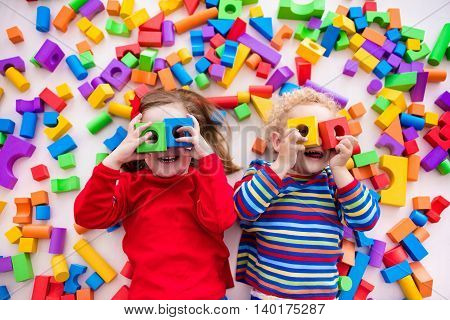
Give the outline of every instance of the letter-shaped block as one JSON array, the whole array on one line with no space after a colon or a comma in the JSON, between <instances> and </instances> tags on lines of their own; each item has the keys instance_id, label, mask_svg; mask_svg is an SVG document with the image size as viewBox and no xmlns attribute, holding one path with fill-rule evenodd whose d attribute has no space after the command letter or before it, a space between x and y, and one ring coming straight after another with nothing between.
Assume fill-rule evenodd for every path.
<instances>
[{"instance_id":1,"label":"letter-shaped block","mask_svg":"<svg viewBox=\"0 0 450 320\"><path fill-rule=\"evenodd\" d=\"M380 191L381 198L380 201L383 205L384 204L395 206L404 206L406 201L406 186L407 180L408 162L407 158L389 155L384 155L380 157L379 167L388 173L391 183L390 187L386 189Z\"/></svg>"},{"instance_id":2,"label":"letter-shaped block","mask_svg":"<svg viewBox=\"0 0 450 320\"><path fill-rule=\"evenodd\" d=\"M338 118L321 122L318 125L319 133L322 140L322 147L326 150L335 148L339 142L336 138L336 136L342 136L350 134L350 130L347 121L345 117L340 117L342 118Z\"/></svg>"},{"instance_id":3,"label":"letter-shaped block","mask_svg":"<svg viewBox=\"0 0 450 320\"><path fill-rule=\"evenodd\" d=\"M412 272L412 271L409 264L407 260L404 260L404 261L400 263L390 267L383 270L381 270L381 274L386 283L392 283L397 281L413 273Z\"/></svg>"},{"instance_id":4,"label":"letter-shaped block","mask_svg":"<svg viewBox=\"0 0 450 320\"><path fill-rule=\"evenodd\" d=\"M155 122L141 134L141 136L146 134L148 132L152 132L151 136L149 140L143 143L137 148L136 152L141 153L158 152L167 150L166 137L166 130L164 122ZM137 123L136 128L140 126L144 125L144 123Z\"/></svg>"},{"instance_id":5,"label":"letter-shaped block","mask_svg":"<svg viewBox=\"0 0 450 320\"><path fill-rule=\"evenodd\" d=\"M83 274L87 271L87 267L82 265L76 264L71 264L69 269L69 273L70 275L66 282L64 284L64 292L69 293L76 293L77 290L81 289L81 285L78 282L78 277Z\"/></svg>"},{"instance_id":6,"label":"letter-shaped block","mask_svg":"<svg viewBox=\"0 0 450 320\"><path fill-rule=\"evenodd\" d=\"M302 136L307 138L307 140L304 144L305 147L314 147L319 146L319 135L317 118L314 116L310 116L308 117L288 119L287 124L287 128L295 128L299 131Z\"/></svg>"},{"instance_id":7,"label":"letter-shaped block","mask_svg":"<svg viewBox=\"0 0 450 320\"><path fill-rule=\"evenodd\" d=\"M52 192L57 193L67 192L71 191L80 190L80 180L78 176L73 176L63 179L52 179L51 182L51 188Z\"/></svg>"},{"instance_id":8,"label":"letter-shaped block","mask_svg":"<svg viewBox=\"0 0 450 320\"><path fill-rule=\"evenodd\" d=\"M52 144L47 147L47 148L51 155L56 161L58 157L58 156L65 153L69 152L78 147L70 135L67 134Z\"/></svg>"},{"instance_id":9,"label":"letter-shaped block","mask_svg":"<svg viewBox=\"0 0 450 320\"><path fill-rule=\"evenodd\" d=\"M114 92L110 85L106 83L97 86L88 99L88 103L94 108L100 108L104 106L106 101L110 98L114 96Z\"/></svg>"},{"instance_id":10,"label":"letter-shaped block","mask_svg":"<svg viewBox=\"0 0 450 320\"><path fill-rule=\"evenodd\" d=\"M109 150L113 151L123 140L127 135L127 130L126 130L121 126L119 126L116 130L113 136L109 138L104 140L104 144Z\"/></svg>"},{"instance_id":11,"label":"letter-shaped block","mask_svg":"<svg viewBox=\"0 0 450 320\"><path fill-rule=\"evenodd\" d=\"M355 258L355 264L350 270L348 274L352 281L352 286L350 290L346 291L341 291L339 298L341 300L349 300L353 299L361 281L369 262L370 258L369 256L361 252L357 252Z\"/></svg>"},{"instance_id":12,"label":"letter-shaped block","mask_svg":"<svg viewBox=\"0 0 450 320\"><path fill-rule=\"evenodd\" d=\"M167 148L174 147L191 147L192 144L184 142L178 142L174 139L184 136L188 136L190 135L186 132L183 134L176 131L183 126L193 127L194 125L192 118L168 118L163 120L165 125L166 137L166 144Z\"/></svg>"},{"instance_id":13,"label":"letter-shaped block","mask_svg":"<svg viewBox=\"0 0 450 320\"><path fill-rule=\"evenodd\" d=\"M291 38L293 33L293 29L286 25L283 25L277 32L273 38L272 38L270 43L273 48L274 48L278 51L280 51L283 45L283 41Z\"/></svg>"}]
</instances>

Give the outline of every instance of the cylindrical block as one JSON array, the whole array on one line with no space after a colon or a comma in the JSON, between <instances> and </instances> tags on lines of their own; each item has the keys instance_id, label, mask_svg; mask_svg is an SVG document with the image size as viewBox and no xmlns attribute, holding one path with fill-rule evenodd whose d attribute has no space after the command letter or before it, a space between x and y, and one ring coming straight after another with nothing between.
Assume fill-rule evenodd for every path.
<instances>
[{"instance_id":1,"label":"cylindrical block","mask_svg":"<svg viewBox=\"0 0 450 320\"><path fill-rule=\"evenodd\" d=\"M179 50L178 51L177 53L180 58L182 64L184 65L190 62L192 59L193 58L190 52L187 48L183 48Z\"/></svg>"},{"instance_id":2,"label":"cylindrical block","mask_svg":"<svg viewBox=\"0 0 450 320\"><path fill-rule=\"evenodd\" d=\"M423 298L418 289L411 275L409 275L397 281L404 295L407 300L422 300Z\"/></svg>"},{"instance_id":3,"label":"cylindrical block","mask_svg":"<svg viewBox=\"0 0 450 320\"><path fill-rule=\"evenodd\" d=\"M23 74L13 67L9 67L5 72L5 76L14 84L19 91L23 92L29 89L30 85L30 84L27 79L23 76Z\"/></svg>"},{"instance_id":4,"label":"cylindrical block","mask_svg":"<svg viewBox=\"0 0 450 320\"><path fill-rule=\"evenodd\" d=\"M98 85L106 83L101 77L96 77L91 80L91 84L94 89L97 88Z\"/></svg>"},{"instance_id":5,"label":"cylindrical block","mask_svg":"<svg viewBox=\"0 0 450 320\"><path fill-rule=\"evenodd\" d=\"M98 273L103 280L107 283L111 282L117 275L116 271L107 263L89 243L85 240L81 239L73 247L77 252L89 265L94 271Z\"/></svg>"},{"instance_id":6,"label":"cylindrical block","mask_svg":"<svg viewBox=\"0 0 450 320\"><path fill-rule=\"evenodd\" d=\"M193 81L193 80L184 68L181 63L177 63L170 68L173 74L183 87L185 85L190 85Z\"/></svg>"},{"instance_id":7,"label":"cylindrical block","mask_svg":"<svg viewBox=\"0 0 450 320\"><path fill-rule=\"evenodd\" d=\"M122 104L113 101L109 104L108 108L108 112L113 115L127 119L131 119L131 115L132 107Z\"/></svg>"},{"instance_id":8,"label":"cylindrical block","mask_svg":"<svg viewBox=\"0 0 450 320\"><path fill-rule=\"evenodd\" d=\"M49 253L54 254L62 254L64 250L65 241L66 235L66 231L68 231L64 228L53 228L52 231L50 239L49 249Z\"/></svg>"},{"instance_id":9,"label":"cylindrical block","mask_svg":"<svg viewBox=\"0 0 450 320\"><path fill-rule=\"evenodd\" d=\"M24 225L22 228L22 233L23 237L30 238L45 239L49 239L51 236L52 230L52 226L48 225L44 225L28 224L29 225Z\"/></svg>"},{"instance_id":10,"label":"cylindrical block","mask_svg":"<svg viewBox=\"0 0 450 320\"><path fill-rule=\"evenodd\" d=\"M76 55L71 55L66 58L66 62L74 75L77 79L78 80L82 80L86 78L88 74L87 70L83 67L82 63Z\"/></svg>"},{"instance_id":11,"label":"cylindrical block","mask_svg":"<svg viewBox=\"0 0 450 320\"><path fill-rule=\"evenodd\" d=\"M48 7L44 6L38 6L37 8L36 23L36 30L40 31L41 32L48 32L50 29L50 10Z\"/></svg>"},{"instance_id":12,"label":"cylindrical block","mask_svg":"<svg viewBox=\"0 0 450 320\"><path fill-rule=\"evenodd\" d=\"M69 277L70 276L67 263L65 258L62 254L58 254L58 255L53 256L51 260L51 264L53 272L54 277L56 281L61 283L66 281Z\"/></svg>"},{"instance_id":13,"label":"cylindrical block","mask_svg":"<svg viewBox=\"0 0 450 320\"><path fill-rule=\"evenodd\" d=\"M444 82L446 79L447 75L447 71L444 69L424 69L424 72L428 72L428 75L427 82Z\"/></svg>"},{"instance_id":14,"label":"cylindrical block","mask_svg":"<svg viewBox=\"0 0 450 320\"><path fill-rule=\"evenodd\" d=\"M373 79L371 81L367 87L367 92L372 95L374 95L380 91L383 86L382 82L378 79Z\"/></svg>"},{"instance_id":15,"label":"cylindrical block","mask_svg":"<svg viewBox=\"0 0 450 320\"><path fill-rule=\"evenodd\" d=\"M26 138L31 139L34 137L35 133L36 126L37 120L37 114L35 113L29 112L25 112L22 118L22 122L20 130L20 136Z\"/></svg>"},{"instance_id":16,"label":"cylindrical block","mask_svg":"<svg viewBox=\"0 0 450 320\"><path fill-rule=\"evenodd\" d=\"M162 45L165 46L173 46L175 42L175 36L174 25L172 21L168 20L164 20L161 27L162 33Z\"/></svg>"},{"instance_id":17,"label":"cylindrical block","mask_svg":"<svg viewBox=\"0 0 450 320\"><path fill-rule=\"evenodd\" d=\"M439 65L449 45L450 39L450 23L446 23L443 27L430 54L428 57L428 64L435 66Z\"/></svg>"},{"instance_id":18,"label":"cylindrical block","mask_svg":"<svg viewBox=\"0 0 450 320\"><path fill-rule=\"evenodd\" d=\"M427 223L428 219L426 215L421 212L417 210L413 210L410 215L409 217L417 226L421 227L425 225Z\"/></svg>"},{"instance_id":19,"label":"cylindrical block","mask_svg":"<svg viewBox=\"0 0 450 320\"><path fill-rule=\"evenodd\" d=\"M95 134L97 133L105 127L112 122L112 119L107 112L103 111L85 125L91 134Z\"/></svg>"}]
</instances>

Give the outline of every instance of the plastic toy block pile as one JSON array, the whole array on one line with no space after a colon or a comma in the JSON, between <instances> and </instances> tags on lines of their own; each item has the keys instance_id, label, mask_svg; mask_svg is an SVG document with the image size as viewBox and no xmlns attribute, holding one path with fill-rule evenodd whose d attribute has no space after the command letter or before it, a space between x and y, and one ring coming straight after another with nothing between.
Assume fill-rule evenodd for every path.
<instances>
[{"instance_id":1,"label":"plastic toy block pile","mask_svg":"<svg viewBox=\"0 0 450 320\"><path fill-rule=\"evenodd\" d=\"M435 104L443 110L441 114L425 110L423 102L427 87L446 80L447 70L436 68L444 57L449 60L450 22L444 25L433 45L429 47L424 41L425 30L402 25L400 9L392 8L382 11L374 1L365 1L362 7L338 6L335 11L325 11L325 0L316 0L301 5L290 0L279 0L278 19L300 21L295 31L286 24L273 31L273 18L265 16L257 0L205 0L203 5L199 0L159 0L160 13L151 17L145 9L134 10L134 0L108 1L106 7L101 0L71 0L54 14L44 5L36 5L36 32L45 33L54 28L63 34L70 28L78 28L87 39L75 45L79 53L66 56L65 61L80 84L77 90L94 110L108 107L87 123L87 130L94 135L114 122L114 117L130 119L132 109L151 88L160 84L166 91L178 88L203 90L213 83L227 89L244 66L255 72L255 76L267 80L265 85L250 85L247 90L228 96L207 97L220 109L212 119L220 125L230 109L239 122L253 115L251 105L263 122L267 122L272 106L271 98L277 90L280 95L304 86L329 94L341 107L340 118L320 123L313 117L288 120L288 127L308 127L308 145L316 145L320 135L325 149L336 147L336 134L358 135L363 131L359 119L368 111L362 102L354 102L347 110L348 99L310 80L312 66L332 56L333 51L348 49L352 57L344 64L342 74L353 78L359 69L374 76L367 86L367 92L375 97L370 109L379 114L375 123L382 131L374 146L387 149L390 153L379 157L375 149L362 152L358 146L347 165L357 180L369 180L374 190L369 191L384 205L405 206L407 182L418 181L420 166L427 172L434 170L445 176L450 172L448 153L450 145L450 94L447 90L435 98ZM16 255L0 258L0 273L13 271L16 282L34 280L32 299L93 299L95 290L114 279L117 273L86 240L82 239L72 246L92 270L83 288L77 278L88 270L87 266L67 263L64 254L67 230L50 225L51 214L47 191L39 190L27 197L15 198L16 214L13 219L14 225L5 234L8 241L18 246ZM395 246L386 251L386 242L368 237L363 233L345 229L342 245L344 254L339 264L339 299L366 299L374 286L362 278L368 266L383 268L380 272L387 283L397 282L407 299L420 299L431 295L433 280L420 261L428 254L423 244L429 235L425 227L427 223L437 223L449 202L442 196L434 197L420 196L412 199L414 211L386 233ZM19 131L15 134L15 123L7 118L0 118L0 186L12 190L18 180L13 170L15 160L33 156L36 146L32 143L40 117L45 128L43 132L49 139L48 151L63 170L77 166L73 151L78 146L69 133L72 124L63 114L74 93L65 82L55 88L44 87L37 97L16 100L16 111L23 116ZM138 41L114 48L116 56L100 74L94 75L90 81L85 81L95 64L93 45L105 40L105 32L91 21L98 14L109 14L105 28L109 36L129 37L137 31ZM38 50L28 58L33 67L55 72L66 54L55 42L47 39ZM29 89L24 58L16 56L0 59L0 73L17 88L18 92L6 93L16 95ZM48 252L53 255L50 262L54 275L34 275L30 256L37 252L39 239L50 239ZM81 181L76 175L65 178L50 178L50 190L55 193L80 190ZM279 52L287 41L299 41L297 55L292 57L293 68L279 65L282 56ZM181 46L165 57L159 56L158 47L175 47L177 35L188 32L190 37L190 48ZM104 141L104 145L112 152L128 133L119 125L114 135ZM51 177L45 163L29 169L34 180L43 182ZM14 45L26 40L18 25L6 29L7 36ZM432 150L422 159L417 155L420 130ZM252 148L253 153L264 155L267 143L258 136ZM153 152L168 141L158 141L153 145L142 145L137 152ZM169 15L178 10L186 10L185 18L173 22ZM126 299L128 287L124 285L112 299ZM132 268L128 262L120 274L131 279ZM3 284L0 288L0 298L7 299L11 296ZM184 66L194 61L196 75L189 74ZM95 164L101 162L109 153L96 153ZM112 101L127 86L122 102ZM80 235L89 230L76 225L74 229ZM249 6L249 18L242 15L243 6ZM0 201L0 214L7 204ZM297 82L289 82L296 73ZM0 87L0 98L5 92ZM107 231L118 229L119 224Z\"/></svg>"}]
</instances>

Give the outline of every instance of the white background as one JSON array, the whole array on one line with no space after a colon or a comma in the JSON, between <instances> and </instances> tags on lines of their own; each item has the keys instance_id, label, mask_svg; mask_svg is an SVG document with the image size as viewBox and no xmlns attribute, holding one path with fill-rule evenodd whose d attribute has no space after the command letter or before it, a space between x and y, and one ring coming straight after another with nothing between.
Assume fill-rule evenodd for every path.
<instances>
[{"instance_id":1,"label":"white background","mask_svg":"<svg viewBox=\"0 0 450 320\"><path fill-rule=\"evenodd\" d=\"M0 200L9 202L0 217L0 235L12 227L12 218L15 214L14 197L29 197L29 193L38 190L50 190L50 180L37 182L32 179L29 168L41 163L47 164L52 178L62 178L77 174L81 178L82 186L90 176L95 163L95 153L108 151L101 142L112 135L118 125L126 126L126 120L114 118L114 122L94 137L87 130L84 125L100 111L91 108L76 89L80 85L63 60L54 73L35 68L28 60L47 38L57 42L67 56L77 52L75 44L85 39L73 21L65 35L52 27L49 33L36 32L34 24L37 4L50 6L53 18L66 1L43 1L27 3L26 1L0 0L1 24L0 41L1 45L0 59L20 55L26 62L26 77L31 81L31 88L22 94L4 78L0 76L0 85L6 92L0 102L0 117L13 119L16 123L15 135L20 131L21 116L15 112L15 99L33 99L46 86L53 90L61 83L68 82L75 96L62 113L74 126L69 132L79 146L74 152L78 167L66 171L62 170L45 148L52 142L43 134L42 115L39 115L36 137L31 141L38 147L31 158L17 161L14 170L20 180L12 191L0 187ZM349 98L349 106L362 100L368 109L375 99L366 92L366 86L375 75L369 75L360 70L353 79L341 74L345 61L352 56L351 49L338 52L333 51L329 59L323 58L313 67L312 80L340 93ZM440 222L425 226L431 235L424 245L430 253L422 262L434 279L434 291L432 299L448 299L450 295L450 278L448 273L450 266L450 219L445 211ZM432 48L442 25L448 21L449 3L443 0L377 1L379 11L385 11L390 7L400 7L403 24L426 30L425 41ZM419 182L408 184L407 205L403 208L382 206L382 215L378 224L368 235L388 242L388 249L393 245L385 235L388 229L402 218L408 216L412 207L410 199L414 196L428 195L432 197L441 194L449 198L448 178L435 171L427 174L421 169ZM52 217L49 223L56 227L68 227L65 254L69 263L86 264L71 248L80 237L73 229L73 202L76 192L63 194L50 194ZM245 168L255 156L250 150L254 139L262 125L255 111L250 118L238 124L230 111L227 119L234 133L230 141L235 162ZM119 273L126 260L121 248L123 229L110 233L101 230L90 231L84 235ZM130 38L110 36L105 32L105 38L98 46L91 42L97 67L89 70L89 80L98 75L115 55L115 46L136 43L138 30L134 30ZM233 95L239 90L247 90L248 85L264 84L264 80L256 77L245 65L228 91L214 84L202 93L206 96ZM385 284L378 269L370 267L363 278L376 286L370 297L377 299L403 299L402 294L397 284ZM364 130L359 139L363 151L372 150L380 131L373 123L377 113L370 110L362 120ZM6 285L14 299L30 299L33 282L15 283L12 272L0 274L0 285ZM49 240L39 240L38 253L31 255L35 274L51 274L50 260L52 256L48 252ZM426 109L441 114L442 110L433 104L434 99L450 86L448 79L445 83L429 84L425 99ZM102 286L95 294L96 299L108 299L124 284L128 284L129 280L119 275L112 283ZM230 262L234 271L236 254L240 235L240 228L236 224L224 235L231 253ZM278 67L287 65L295 72L294 59L298 41L293 39L284 45L282 52L283 58ZM187 33L176 37L175 46L161 49L159 56L163 57L182 47L190 48L189 37ZM18 24L24 35L26 41L15 45L7 40L5 29ZM226 293L230 299L247 299L249 291L247 286L238 283ZM7 256L17 254L17 246L9 244L5 237L0 236L0 255ZM278 1L260 0L265 16L276 17ZM145 7L151 16L159 12L157 1L136 1L135 9ZM339 3L348 6L361 6L364 1L327 1L326 10L334 11ZM93 23L103 29L108 15L105 11L93 18ZM188 13L182 8L167 18L176 22ZM295 29L297 21L279 21L274 18L274 33L284 22ZM420 155L424 156L431 148L419 138ZM79 278L79 283L86 288L85 280L93 271L89 268L87 273ZM229 181L232 186L242 175L242 171L229 177ZM194 60L187 67L191 75L195 75ZM117 92L114 101L123 102L123 95ZM445 60L439 67L448 70L449 63ZM241 16L248 20L248 5ZM261 39L252 27L248 27L249 32ZM131 82L125 90L135 86ZM377 150L380 155L386 150Z\"/></svg>"}]
</instances>

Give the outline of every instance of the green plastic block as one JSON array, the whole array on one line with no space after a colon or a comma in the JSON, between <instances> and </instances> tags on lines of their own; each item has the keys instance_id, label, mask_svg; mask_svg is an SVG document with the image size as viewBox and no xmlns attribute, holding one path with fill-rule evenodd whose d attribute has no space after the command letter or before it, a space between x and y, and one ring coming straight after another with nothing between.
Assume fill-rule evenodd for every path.
<instances>
[{"instance_id":1,"label":"green plastic block","mask_svg":"<svg viewBox=\"0 0 450 320\"><path fill-rule=\"evenodd\" d=\"M367 11L366 14L366 18L368 23L377 23L380 27L385 28L387 27L390 22L390 17L388 13L386 12Z\"/></svg>"},{"instance_id":2,"label":"green plastic block","mask_svg":"<svg viewBox=\"0 0 450 320\"><path fill-rule=\"evenodd\" d=\"M251 116L251 111L247 103L243 103L233 109L238 119L238 121L241 121Z\"/></svg>"},{"instance_id":3,"label":"green plastic block","mask_svg":"<svg viewBox=\"0 0 450 320\"><path fill-rule=\"evenodd\" d=\"M36 67L39 68L41 68L41 65L35 60L34 55L28 60Z\"/></svg>"},{"instance_id":4,"label":"green plastic block","mask_svg":"<svg viewBox=\"0 0 450 320\"><path fill-rule=\"evenodd\" d=\"M210 86L210 82L207 75L204 73L199 73L195 78L196 85L200 88L199 89L203 90L209 87Z\"/></svg>"},{"instance_id":5,"label":"green plastic block","mask_svg":"<svg viewBox=\"0 0 450 320\"><path fill-rule=\"evenodd\" d=\"M345 49L349 47L350 42L346 32L341 30L339 34L339 36L337 42L336 42L334 47L336 51L344 50Z\"/></svg>"},{"instance_id":6,"label":"green plastic block","mask_svg":"<svg viewBox=\"0 0 450 320\"><path fill-rule=\"evenodd\" d=\"M450 160L448 159L446 159L440 163L437 168L437 169L441 175L448 175L446 174L450 173Z\"/></svg>"},{"instance_id":7,"label":"green plastic block","mask_svg":"<svg viewBox=\"0 0 450 320\"><path fill-rule=\"evenodd\" d=\"M443 26L435 43L428 59L428 64L435 66L439 65L445 53L447 60L449 60L450 54L449 46L450 40L450 22Z\"/></svg>"},{"instance_id":8,"label":"green plastic block","mask_svg":"<svg viewBox=\"0 0 450 320\"><path fill-rule=\"evenodd\" d=\"M225 44L223 44L221 45L215 49L216 54L220 59L222 56L225 48Z\"/></svg>"},{"instance_id":9,"label":"green plastic block","mask_svg":"<svg viewBox=\"0 0 450 320\"><path fill-rule=\"evenodd\" d=\"M136 152L141 153L158 152L167 150L166 137L166 131L164 122L155 122L141 134L141 136L151 131L152 135L147 142L145 142L138 146ZM136 128L140 126L144 125L144 123L137 123L135 126Z\"/></svg>"},{"instance_id":10,"label":"green plastic block","mask_svg":"<svg viewBox=\"0 0 450 320\"><path fill-rule=\"evenodd\" d=\"M60 193L73 191L80 190L80 180L78 176L72 176L68 178L56 179L52 179L51 182L51 191L55 193Z\"/></svg>"},{"instance_id":11,"label":"green plastic block","mask_svg":"<svg viewBox=\"0 0 450 320\"><path fill-rule=\"evenodd\" d=\"M103 161L109 154L110 153L98 153L96 154L96 158L95 162L96 164L97 165Z\"/></svg>"},{"instance_id":12,"label":"green plastic block","mask_svg":"<svg viewBox=\"0 0 450 320\"><path fill-rule=\"evenodd\" d=\"M130 68L134 68L138 66L139 62L139 59L134 56L131 52L129 52L124 56L122 57L121 62L122 62Z\"/></svg>"},{"instance_id":13,"label":"green plastic block","mask_svg":"<svg viewBox=\"0 0 450 320\"><path fill-rule=\"evenodd\" d=\"M80 59L81 62L84 68L88 69L92 68L96 66L94 60L94 58L91 52L89 51L85 51L79 55Z\"/></svg>"},{"instance_id":14,"label":"green plastic block","mask_svg":"<svg viewBox=\"0 0 450 320\"><path fill-rule=\"evenodd\" d=\"M140 53L139 64L139 69L145 71L152 71L154 62L158 54L158 50L154 49L145 49Z\"/></svg>"},{"instance_id":15,"label":"green plastic block","mask_svg":"<svg viewBox=\"0 0 450 320\"><path fill-rule=\"evenodd\" d=\"M58 163L60 167L61 168L65 170L72 168L74 168L76 165L75 157L73 153L64 153L66 154L59 155L58 158Z\"/></svg>"},{"instance_id":16,"label":"green plastic block","mask_svg":"<svg viewBox=\"0 0 450 320\"><path fill-rule=\"evenodd\" d=\"M333 20L339 15L337 13L329 11L326 15L324 19L322 19L322 23L320 29L322 31L323 31L329 26L333 24Z\"/></svg>"},{"instance_id":17,"label":"green plastic block","mask_svg":"<svg viewBox=\"0 0 450 320\"><path fill-rule=\"evenodd\" d=\"M418 61L416 60L424 59L430 52L430 50L426 43L422 42L421 44L421 48L419 51L407 50L405 56L404 55L404 60L407 62Z\"/></svg>"},{"instance_id":18,"label":"green plastic block","mask_svg":"<svg viewBox=\"0 0 450 320\"><path fill-rule=\"evenodd\" d=\"M219 4L218 13L218 19L223 19L234 20L241 16L243 3L241 1L235 0L221 0Z\"/></svg>"},{"instance_id":19,"label":"green plastic block","mask_svg":"<svg viewBox=\"0 0 450 320\"><path fill-rule=\"evenodd\" d=\"M410 90L416 83L417 79L417 72L405 72L407 73L394 74L390 74L385 77L385 87L405 92Z\"/></svg>"},{"instance_id":20,"label":"green plastic block","mask_svg":"<svg viewBox=\"0 0 450 320\"><path fill-rule=\"evenodd\" d=\"M356 167L361 167L377 163L379 162L379 158L375 150L371 150L371 151L353 155L353 157L354 163Z\"/></svg>"},{"instance_id":21,"label":"green plastic block","mask_svg":"<svg viewBox=\"0 0 450 320\"><path fill-rule=\"evenodd\" d=\"M71 0L68 5L77 13L78 13L80 8L89 1L87 0Z\"/></svg>"},{"instance_id":22,"label":"green plastic block","mask_svg":"<svg viewBox=\"0 0 450 320\"><path fill-rule=\"evenodd\" d=\"M423 41L425 32L424 30L406 26L402 26L401 33L402 39L405 40L408 38L418 39L421 41Z\"/></svg>"},{"instance_id":23,"label":"green plastic block","mask_svg":"<svg viewBox=\"0 0 450 320\"><path fill-rule=\"evenodd\" d=\"M446 56L447 61L450 61L450 47L448 47L445 54ZM428 60L429 62L427 63L431 64L430 61L430 60Z\"/></svg>"},{"instance_id":24,"label":"green plastic block","mask_svg":"<svg viewBox=\"0 0 450 320\"><path fill-rule=\"evenodd\" d=\"M12 258L11 259L13 268L14 277L16 282L21 282L34 278L34 274L32 265L30 257L28 253L21 253L10 257Z\"/></svg>"},{"instance_id":25,"label":"green plastic block","mask_svg":"<svg viewBox=\"0 0 450 320\"><path fill-rule=\"evenodd\" d=\"M121 23L117 22L110 18L108 18L106 24L105 28L108 33L108 34L120 36L125 37L129 37L130 35L130 31L124 23Z\"/></svg>"},{"instance_id":26,"label":"green plastic block","mask_svg":"<svg viewBox=\"0 0 450 320\"><path fill-rule=\"evenodd\" d=\"M340 291L349 291L352 287L352 279L348 276L339 276L338 283L338 287Z\"/></svg>"},{"instance_id":27,"label":"green plastic block","mask_svg":"<svg viewBox=\"0 0 450 320\"><path fill-rule=\"evenodd\" d=\"M325 0L313 0L308 3L304 4L300 4L292 0L280 0L279 3L278 19L299 20L309 21L311 17L321 18L325 9Z\"/></svg>"},{"instance_id":28,"label":"green plastic block","mask_svg":"<svg viewBox=\"0 0 450 320\"><path fill-rule=\"evenodd\" d=\"M109 124L112 123L112 117L105 111L103 111L100 113L94 118L87 123L86 126L88 130L91 134L95 134L97 133L104 128Z\"/></svg>"},{"instance_id":29,"label":"green plastic block","mask_svg":"<svg viewBox=\"0 0 450 320\"><path fill-rule=\"evenodd\" d=\"M380 114L384 112L391 103L389 100L382 96L379 96L371 107L373 110Z\"/></svg>"},{"instance_id":30,"label":"green plastic block","mask_svg":"<svg viewBox=\"0 0 450 320\"><path fill-rule=\"evenodd\" d=\"M7 136L8 135L2 132L0 132L0 146L2 146L6 140Z\"/></svg>"},{"instance_id":31,"label":"green plastic block","mask_svg":"<svg viewBox=\"0 0 450 320\"><path fill-rule=\"evenodd\" d=\"M238 0L242 2L242 5L246 6L244 5L257 4L258 2L258 0Z\"/></svg>"},{"instance_id":32,"label":"green plastic block","mask_svg":"<svg viewBox=\"0 0 450 320\"><path fill-rule=\"evenodd\" d=\"M306 38L308 38L314 41L317 41L320 35L320 30L318 29L310 29L306 27L303 23L299 23L294 34L294 38L300 41Z\"/></svg>"}]
</instances>

